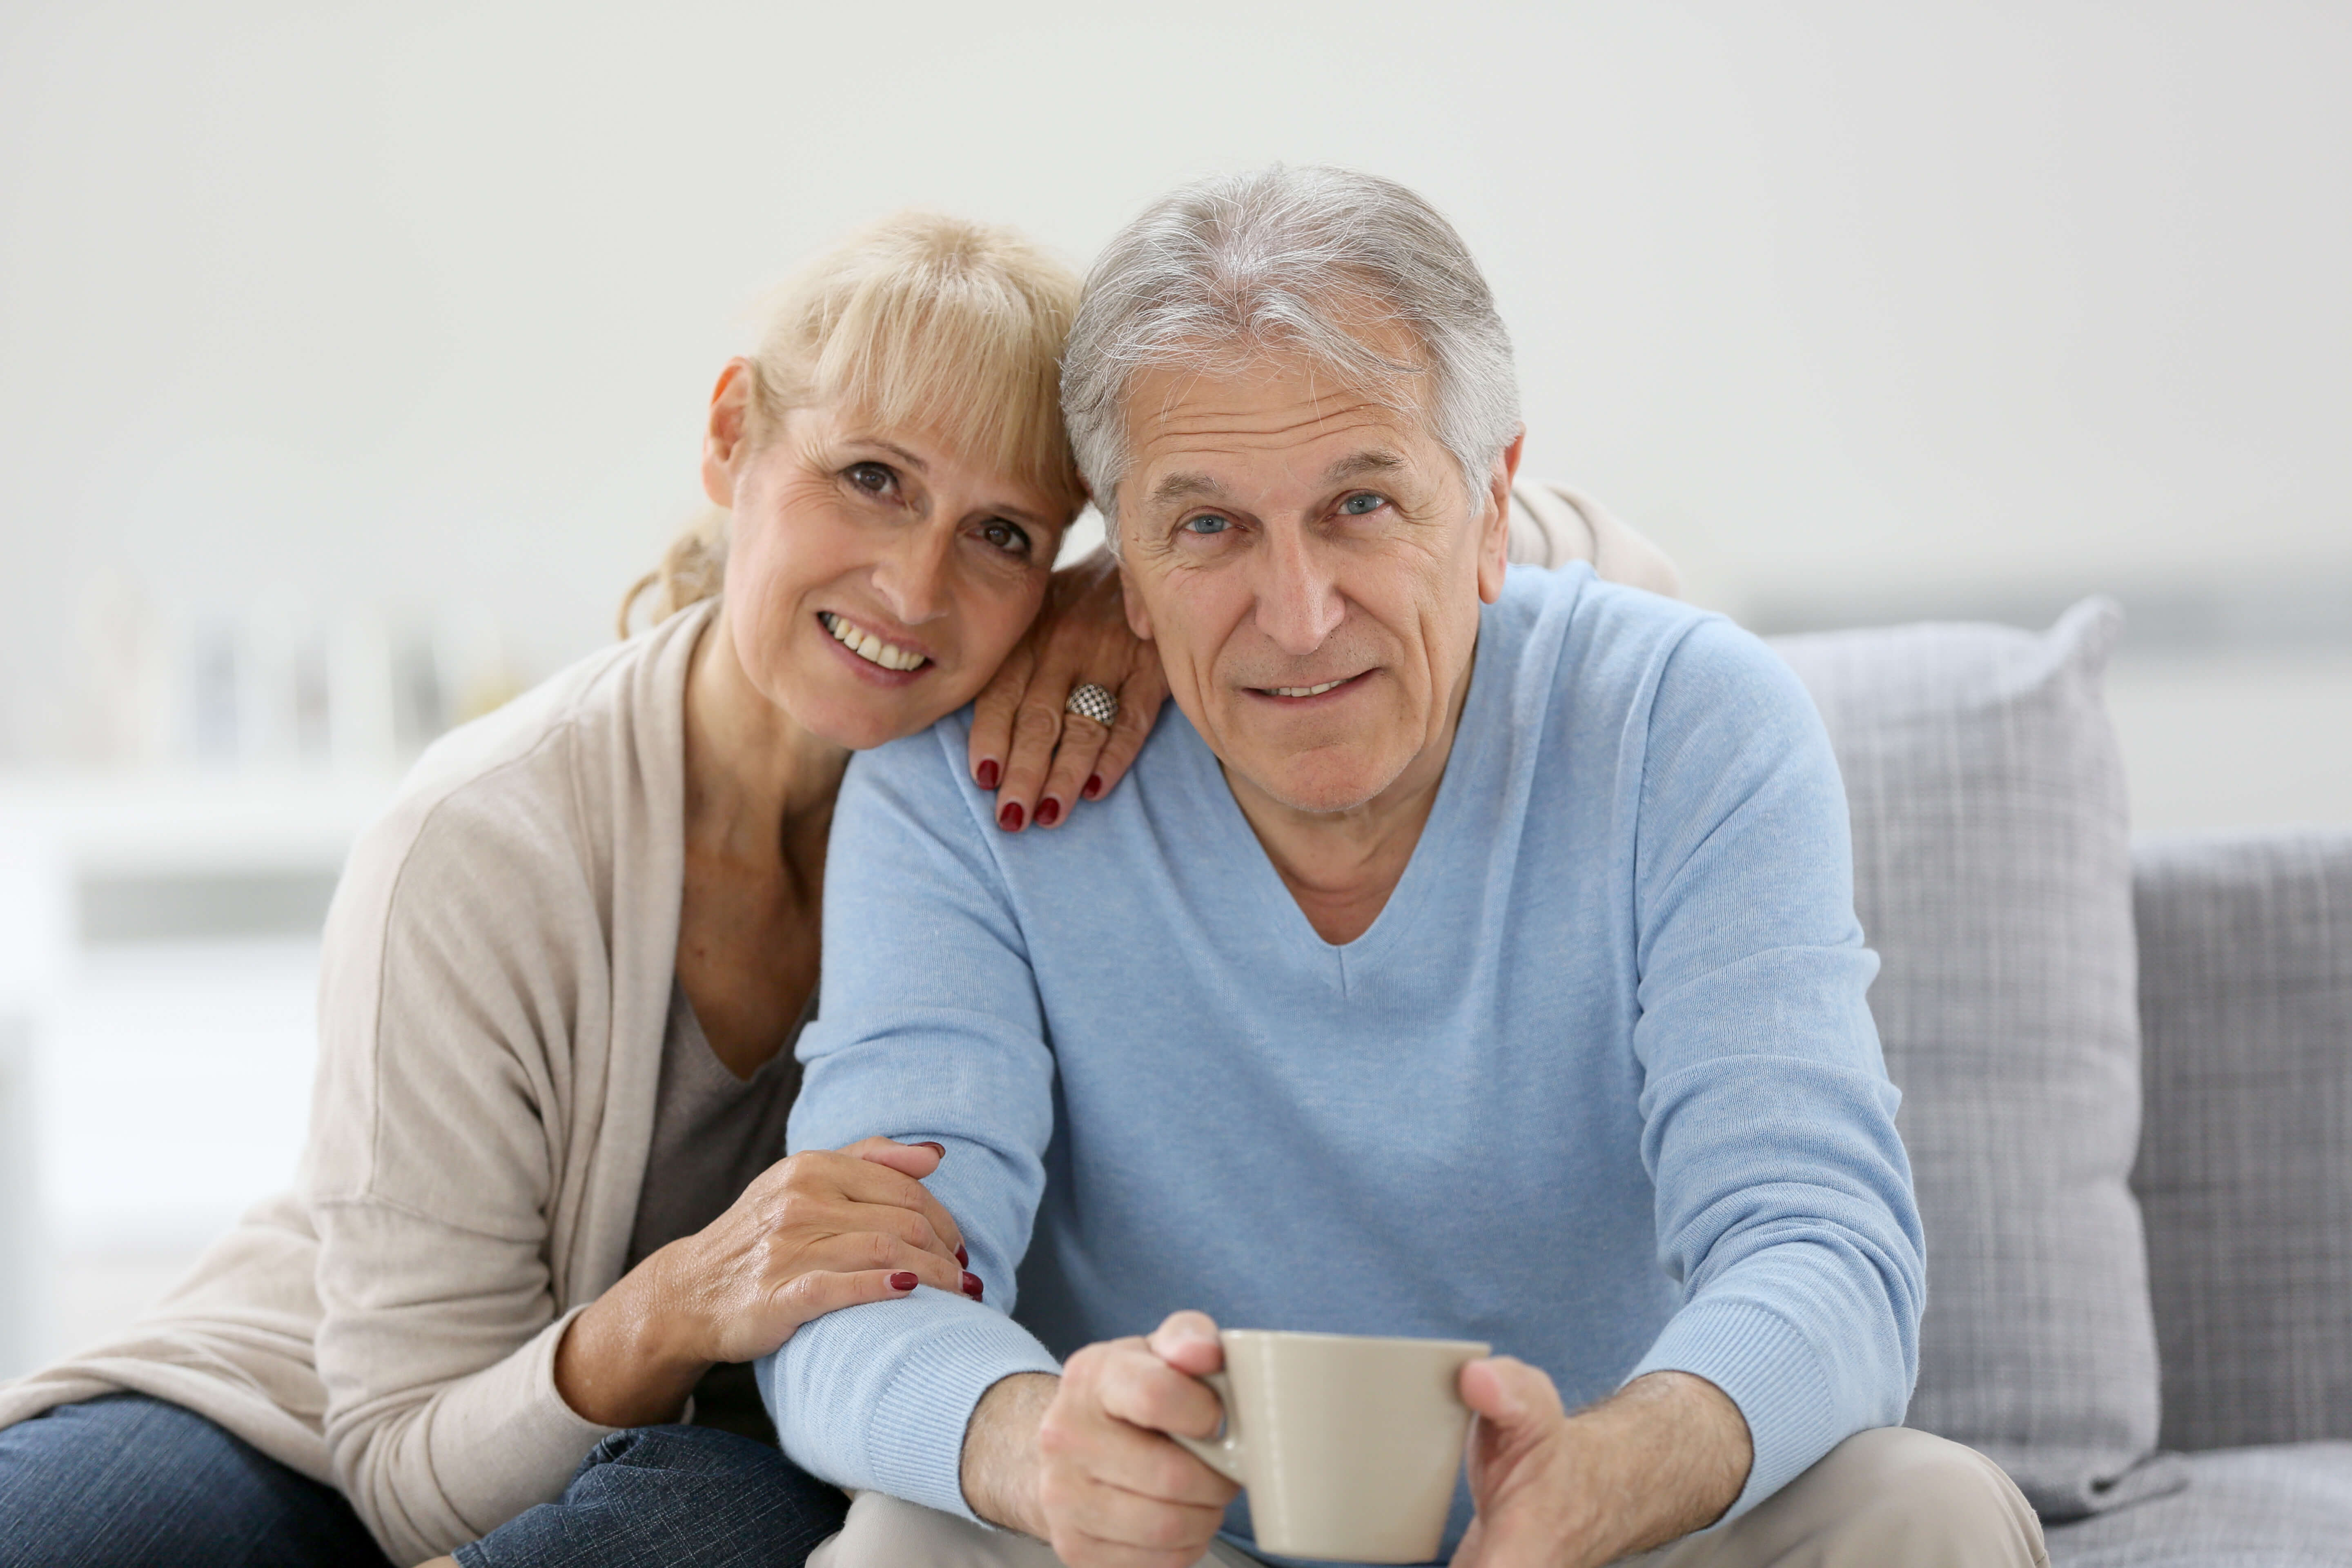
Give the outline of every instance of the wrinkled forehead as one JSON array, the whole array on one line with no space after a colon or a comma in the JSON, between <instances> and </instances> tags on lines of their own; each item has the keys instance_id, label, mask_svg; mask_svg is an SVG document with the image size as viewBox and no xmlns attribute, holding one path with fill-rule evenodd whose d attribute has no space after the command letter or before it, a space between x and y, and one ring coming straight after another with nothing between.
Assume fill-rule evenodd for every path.
<instances>
[{"instance_id":1,"label":"wrinkled forehead","mask_svg":"<svg viewBox=\"0 0 2352 1568\"><path fill-rule=\"evenodd\" d=\"M1139 372L1129 384L1125 408L1131 460L1120 488L1122 506L1179 504L1242 488L1325 488L1351 483L1440 483L1454 465L1431 429L1414 378L1402 375L1384 384L1366 385L1302 354L1262 353L1219 362L1152 366Z\"/></svg>"}]
</instances>

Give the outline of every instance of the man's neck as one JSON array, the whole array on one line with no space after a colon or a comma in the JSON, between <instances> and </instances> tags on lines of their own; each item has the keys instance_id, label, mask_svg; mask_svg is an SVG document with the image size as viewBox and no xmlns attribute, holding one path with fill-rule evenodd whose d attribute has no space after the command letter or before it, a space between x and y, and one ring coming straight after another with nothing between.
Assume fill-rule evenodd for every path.
<instances>
[{"instance_id":1,"label":"man's neck","mask_svg":"<svg viewBox=\"0 0 2352 1568\"><path fill-rule=\"evenodd\" d=\"M1312 812L1286 805L1232 770L1223 770L1229 788L1272 864L1318 935L1338 946L1360 938L1376 921L1404 873L1431 814L1459 727L1475 661L1474 654L1451 694L1442 731L1384 790L1359 805L1334 812Z\"/></svg>"}]
</instances>

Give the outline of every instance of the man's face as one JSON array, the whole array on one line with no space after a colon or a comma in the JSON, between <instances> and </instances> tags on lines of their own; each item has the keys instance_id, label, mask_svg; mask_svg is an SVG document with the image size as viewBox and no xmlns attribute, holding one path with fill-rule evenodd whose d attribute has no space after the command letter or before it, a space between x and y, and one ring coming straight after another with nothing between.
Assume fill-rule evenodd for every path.
<instances>
[{"instance_id":1,"label":"man's face","mask_svg":"<svg viewBox=\"0 0 2352 1568\"><path fill-rule=\"evenodd\" d=\"M1139 375L1126 401L1133 460L1118 492L1118 511L1130 617L1139 635L1155 641L1176 700L1233 778L1297 811L1342 812L1375 800L1419 762L1440 772L1472 665L1481 599L1491 600L1502 584L1510 451L1480 495L1468 494L1458 466L1415 410L1389 408L1301 357L1265 356L1231 372L1158 371ZM1416 358L1401 331L1393 342L1368 333L1370 346L1394 361Z\"/></svg>"}]
</instances>

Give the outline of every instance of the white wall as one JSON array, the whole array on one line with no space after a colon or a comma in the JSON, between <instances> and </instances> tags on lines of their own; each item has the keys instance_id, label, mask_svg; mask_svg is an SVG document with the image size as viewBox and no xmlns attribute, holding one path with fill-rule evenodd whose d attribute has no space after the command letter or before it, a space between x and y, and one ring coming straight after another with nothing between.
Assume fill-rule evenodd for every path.
<instances>
[{"instance_id":1,"label":"white wall","mask_svg":"<svg viewBox=\"0 0 2352 1568\"><path fill-rule=\"evenodd\" d=\"M692 509L698 408L760 287L846 226L916 203L1016 222L1080 262L1144 200L1183 177L1279 159L1343 161L1404 178L1452 213L1488 266L1522 351L1534 471L1581 483L1670 547L1699 598L1769 628L1933 614L2044 616L2073 594L2110 588L2138 614L2112 689L2143 826L2352 819L2352 8L2291 2L1486 5L1196 0L1137 17L1079 4L332 4L326 0L0 0L0 836L69 809L137 865L251 837L253 853L331 867L311 837L374 809L383 774L229 782L167 769L104 782L23 775L185 695L193 650L235 637L276 657L321 626L432 635L535 676L604 641L616 595ZM312 949L298 937L68 951L68 882L0 858L0 1045L36 1020L34 1061L0 1061L1 1229L0 1374L110 1327L148 1301L236 1205L283 1181L299 1143ZM74 650L111 615L103 671Z\"/></svg>"},{"instance_id":2,"label":"white wall","mask_svg":"<svg viewBox=\"0 0 2352 1568\"><path fill-rule=\"evenodd\" d=\"M2149 597L2210 591L2257 609L2284 593L2330 647L2351 634L2352 420L2352 11L2324 4L1471 5L1191 3L1137 19L1080 5L328 5L310 0L19 4L0 19L0 757L56 753L88 705L68 642L101 567L131 575L173 647L220 620L333 620L362 607L400 624L496 624L526 673L541 673L604 638L614 596L691 507L697 410L758 286L844 226L911 202L1015 221L1079 260L1148 196L1184 176L1274 159L1343 161L1402 176L1452 213L1490 268L1523 353L1534 469L1580 481L1669 544L1701 599L1774 625L2049 601L2094 586ZM2258 815L2352 815L2347 779L2322 767L2319 789L2232 805ZM2255 616L2238 668L2303 668ZM2313 693L2352 725L2352 679Z\"/></svg>"}]
</instances>

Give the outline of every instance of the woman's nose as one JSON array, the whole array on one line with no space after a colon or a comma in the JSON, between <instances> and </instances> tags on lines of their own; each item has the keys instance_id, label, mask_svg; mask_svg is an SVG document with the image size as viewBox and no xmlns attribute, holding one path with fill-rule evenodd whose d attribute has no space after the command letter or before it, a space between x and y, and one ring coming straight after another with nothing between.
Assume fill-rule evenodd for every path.
<instances>
[{"instance_id":1,"label":"woman's nose","mask_svg":"<svg viewBox=\"0 0 2352 1568\"><path fill-rule=\"evenodd\" d=\"M873 586L900 622L910 626L929 621L943 614L948 604L947 579L955 536L952 529L920 527L908 529L875 565L872 575Z\"/></svg>"}]
</instances>

